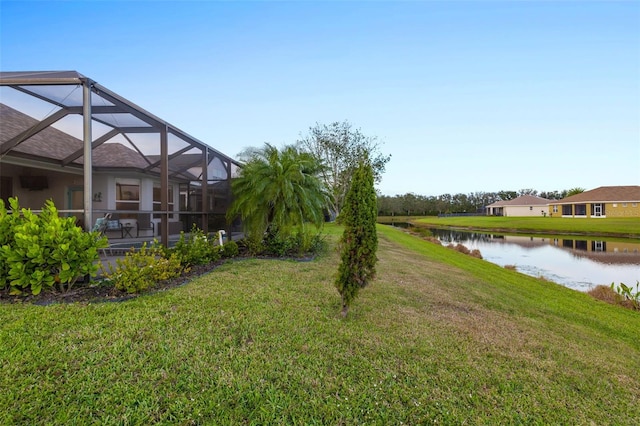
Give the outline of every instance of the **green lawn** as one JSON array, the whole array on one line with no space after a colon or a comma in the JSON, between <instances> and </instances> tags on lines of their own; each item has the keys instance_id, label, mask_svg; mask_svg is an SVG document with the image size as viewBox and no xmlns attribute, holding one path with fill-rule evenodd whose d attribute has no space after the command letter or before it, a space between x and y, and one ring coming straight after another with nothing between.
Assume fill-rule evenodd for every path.
<instances>
[{"instance_id":1,"label":"green lawn","mask_svg":"<svg viewBox=\"0 0 640 426\"><path fill-rule=\"evenodd\" d=\"M538 280L418 239L391 227L379 226L380 243L377 281L362 291L346 320L340 319L340 298L332 283L339 259L334 249L312 262L257 260L234 261L179 288L119 303L38 306L28 305L0 305L0 424L332 424L563 424L632 425L640 416L640 313L605 304L558 285ZM340 229L330 226L328 240L333 247Z\"/></svg>"},{"instance_id":2,"label":"green lawn","mask_svg":"<svg viewBox=\"0 0 640 426\"><path fill-rule=\"evenodd\" d=\"M574 233L618 236L640 238L640 218L607 218L603 219L587 218L513 217L476 216L456 217L443 217L428 216L424 217L411 217L407 219L417 224L426 224L440 226L450 226L480 229L526 232ZM400 217L380 217L378 221L382 223L399 222L406 219Z\"/></svg>"}]
</instances>

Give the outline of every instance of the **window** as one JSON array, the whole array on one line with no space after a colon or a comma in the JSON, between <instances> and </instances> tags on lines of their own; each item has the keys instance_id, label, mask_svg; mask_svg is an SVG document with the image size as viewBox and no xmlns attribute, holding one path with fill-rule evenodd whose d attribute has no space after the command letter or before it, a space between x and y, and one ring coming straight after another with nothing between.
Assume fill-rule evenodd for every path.
<instances>
[{"instance_id":1,"label":"window","mask_svg":"<svg viewBox=\"0 0 640 426\"><path fill-rule=\"evenodd\" d=\"M122 211L136 211L140 210L140 181L136 179L130 179L116 178L116 209ZM132 213L121 213L119 218L136 218L136 215Z\"/></svg>"},{"instance_id":2,"label":"window","mask_svg":"<svg viewBox=\"0 0 640 426\"><path fill-rule=\"evenodd\" d=\"M531 207L530 205L530 211L534 210L533 209L532 205Z\"/></svg>"},{"instance_id":3,"label":"window","mask_svg":"<svg viewBox=\"0 0 640 426\"><path fill-rule=\"evenodd\" d=\"M591 214L592 216L597 217L605 216L605 208L604 204L598 203L600 204L592 204L591 207Z\"/></svg>"},{"instance_id":4,"label":"window","mask_svg":"<svg viewBox=\"0 0 640 426\"><path fill-rule=\"evenodd\" d=\"M154 183L153 190L153 211L161 211L161 190L160 183ZM168 211L174 211L173 185L169 184L168 191L169 192L168 199ZM161 217L160 214L154 214L154 218L157 219ZM169 215L169 218L173 219L173 215Z\"/></svg>"},{"instance_id":5,"label":"window","mask_svg":"<svg viewBox=\"0 0 640 426\"><path fill-rule=\"evenodd\" d=\"M557 205L553 205L552 208L552 212L554 213L558 213L558 207Z\"/></svg>"},{"instance_id":6,"label":"window","mask_svg":"<svg viewBox=\"0 0 640 426\"><path fill-rule=\"evenodd\" d=\"M588 242L585 240L576 240L575 243L575 247L574 247L576 250L580 250L587 251L588 247Z\"/></svg>"},{"instance_id":7,"label":"window","mask_svg":"<svg viewBox=\"0 0 640 426\"><path fill-rule=\"evenodd\" d=\"M587 212L586 204L576 204L575 207L575 215L578 216L586 216Z\"/></svg>"},{"instance_id":8,"label":"window","mask_svg":"<svg viewBox=\"0 0 640 426\"><path fill-rule=\"evenodd\" d=\"M627 203L622 203L622 207L627 207Z\"/></svg>"},{"instance_id":9,"label":"window","mask_svg":"<svg viewBox=\"0 0 640 426\"><path fill-rule=\"evenodd\" d=\"M562 215L571 216L573 213L572 209L572 205L563 205L562 208Z\"/></svg>"},{"instance_id":10,"label":"window","mask_svg":"<svg viewBox=\"0 0 640 426\"><path fill-rule=\"evenodd\" d=\"M632 207L637 207L637 203L632 203Z\"/></svg>"}]
</instances>

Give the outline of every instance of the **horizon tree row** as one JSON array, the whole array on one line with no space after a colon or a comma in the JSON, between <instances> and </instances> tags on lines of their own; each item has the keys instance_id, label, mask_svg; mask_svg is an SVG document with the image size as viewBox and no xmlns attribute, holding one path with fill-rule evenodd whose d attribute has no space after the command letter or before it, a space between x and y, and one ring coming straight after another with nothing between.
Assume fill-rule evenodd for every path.
<instances>
[{"instance_id":1,"label":"horizon tree row","mask_svg":"<svg viewBox=\"0 0 640 426\"><path fill-rule=\"evenodd\" d=\"M568 190L554 191L538 191L529 187L518 191L504 190L493 192L478 192L451 194L443 194L436 196L427 196L410 193L392 196L378 195L378 215L383 216L402 215L400 216L420 215L424 216L454 213L474 213L483 214L486 206L495 202L505 200L511 200L523 195L531 195L552 200L558 200L577 193L584 192L583 188L573 188Z\"/></svg>"}]
</instances>

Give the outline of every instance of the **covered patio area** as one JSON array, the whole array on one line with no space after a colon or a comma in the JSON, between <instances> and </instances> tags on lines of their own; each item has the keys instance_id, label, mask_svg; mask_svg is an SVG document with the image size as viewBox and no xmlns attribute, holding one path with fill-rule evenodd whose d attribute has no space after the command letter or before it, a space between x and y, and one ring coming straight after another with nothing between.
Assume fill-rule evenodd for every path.
<instances>
[{"instance_id":1,"label":"covered patio area","mask_svg":"<svg viewBox=\"0 0 640 426\"><path fill-rule=\"evenodd\" d=\"M231 201L230 182L237 172L240 163L76 71L45 72L0 72L0 198L18 197L21 206L38 211L48 199L52 199L62 215L75 216L79 225L90 231L98 218L110 213L110 225L107 234L112 244L119 239L125 244L138 240L156 238L167 247L173 237L196 226L206 232L224 229L229 237L235 230L226 222L225 215Z\"/></svg>"}]
</instances>

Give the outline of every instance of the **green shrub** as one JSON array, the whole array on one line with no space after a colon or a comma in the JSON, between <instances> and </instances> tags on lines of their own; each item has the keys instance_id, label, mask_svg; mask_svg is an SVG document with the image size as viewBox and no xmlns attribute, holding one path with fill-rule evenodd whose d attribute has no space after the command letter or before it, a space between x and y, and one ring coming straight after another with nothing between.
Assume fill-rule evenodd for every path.
<instances>
[{"instance_id":1,"label":"green shrub","mask_svg":"<svg viewBox=\"0 0 640 426\"><path fill-rule=\"evenodd\" d=\"M227 258L232 258L238 256L239 252L239 247L237 243L233 241L230 241L222 245L221 252L222 257Z\"/></svg>"},{"instance_id":2,"label":"green shrub","mask_svg":"<svg viewBox=\"0 0 640 426\"><path fill-rule=\"evenodd\" d=\"M216 240L205 235L203 231L197 228L194 224L188 237L183 231L179 240L174 247L169 250L169 253L176 254L183 266L203 265L220 259L220 249L215 244Z\"/></svg>"},{"instance_id":3,"label":"green shrub","mask_svg":"<svg viewBox=\"0 0 640 426\"><path fill-rule=\"evenodd\" d=\"M275 256L282 257L289 255L295 250L295 240L293 236L285 236L280 233L274 231L268 233L265 237L263 244L264 244L264 252Z\"/></svg>"},{"instance_id":4,"label":"green shrub","mask_svg":"<svg viewBox=\"0 0 640 426\"><path fill-rule=\"evenodd\" d=\"M247 237L240 242L247 250L249 254L253 256L261 254L265 252L266 248L264 240L260 240L252 237Z\"/></svg>"},{"instance_id":5,"label":"green shrub","mask_svg":"<svg viewBox=\"0 0 640 426\"><path fill-rule=\"evenodd\" d=\"M295 257L299 257L311 253L317 253L323 246L323 241L319 233L312 233L307 230L297 230L299 231L291 234L287 233L271 232L266 235L263 244L263 253L280 257L290 256Z\"/></svg>"},{"instance_id":6,"label":"green shrub","mask_svg":"<svg viewBox=\"0 0 640 426\"><path fill-rule=\"evenodd\" d=\"M111 265L109 271L105 271L105 277L113 282L116 289L130 293L139 293L148 289L158 282L180 276L183 272L187 272L189 268L183 268L178 253L173 253L164 258L162 249L156 246L147 248L146 242L139 251L133 249L125 254L124 259L117 259L115 269Z\"/></svg>"},{"instance_id":7,"label":"green shrub","mask_svg":"<svg viewBox=\"0 0 640 426\"><path fill-rule=\"evenodd\" d=\"M37 296L42 290L51 288L56 284L61 291L69 290L79 278L86 275L95 276L99 267L94 262L99 259L98 249L106 246L106 238L100 238L96 233L87 233L75 225L75 217L61 218L53 202L49 199L45 204L40 215L36 215L29 209L20 209L17 198L10 198L11 214L4 207L4 203L0 208L0 266L0 285L4 288L8 285L11 289L11 294L20 294L26 290Z\"/></svg>"},{"instance_id":8,"label":"green shrub","mask_svg":"<svg viewBox=\"0 0 640 426\"><path fill-rule=\"evenodd\" d=\"M10 269L10 265L7 260L2 251L2 247L7 246L12 248L15 244L15 226L22 222L22 216L19 214L10 214L5 205L4 200L0 199L0 288L5 288L9 285L8 278L8 274ZM10 199L10 203L15 203L16 208L15 211L20 211L17 207L17 199Z\"/></svg>"},{"instance_id":9,"label":"green shrub","mask_svg":"<svg viewBox=\"0 0 640 426\"><path fill-rule=\"evenodd\" d=\"M298 234L299 242L299 249L301 254L308 253L320 253L325 247L325 242L320 232L315 234Z\"/></svg>"}]
</instances>

